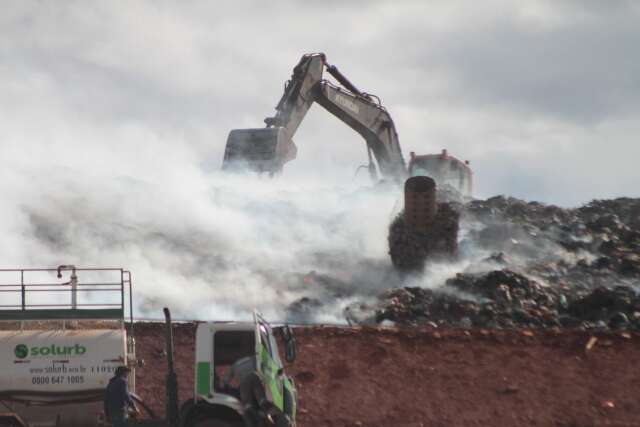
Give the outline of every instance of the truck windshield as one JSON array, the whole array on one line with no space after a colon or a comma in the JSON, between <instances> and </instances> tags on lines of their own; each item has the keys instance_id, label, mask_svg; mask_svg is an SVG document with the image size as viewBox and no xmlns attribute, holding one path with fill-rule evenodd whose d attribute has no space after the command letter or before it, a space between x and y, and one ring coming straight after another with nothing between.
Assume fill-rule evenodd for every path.
<instances>
[{"instance_id":1,"label":"truck windshield","mask_svg":"<svg viewBox=\"0 0 640 427\"><path fill-rule=\"evenodd\" d=\"M248 331L217 331L214 335L214 367L215 371L214 378L214 390L221 391L223 386L222 381L226 376L231 366L238 360L248 357L253 357L255 353L255 332L250 330Z\"/></svg>"}]
</instances>

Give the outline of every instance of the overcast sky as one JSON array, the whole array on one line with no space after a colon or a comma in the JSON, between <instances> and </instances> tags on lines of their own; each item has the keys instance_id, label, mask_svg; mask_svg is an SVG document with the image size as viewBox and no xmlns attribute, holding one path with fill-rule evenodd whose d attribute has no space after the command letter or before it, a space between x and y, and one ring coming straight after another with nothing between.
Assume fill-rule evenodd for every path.
<instances>
[{"instance_id":1,"label":"overcast sky","mask_svg":"<svg viewBox=\"0 0 640 427\"><path fill-rule=\"evenodd\" d=\"M593 198L639 195L640 170L636 164L640 151L637 137L640 126L640 5L630 1L530 1L495 1L476 2L436 1L213 2L197 1L83 2L5 1L0 19L0 102L2 154L6 161L25 163L47 159L49 165L74 164L74 157L93 167L114 161L127 163L124 172L157 167L158 157L189 159L204 168L218 168L228 130L239 127L261 127L263 118L271 114L292 68L304 52L321 51L363 90L379 95L396 122L404 152L431 153L447 147L453 155L472 161L478 196L504 194L573 206ZM365 160L365 147L359 136L316 105L294 139L299 147L299 159L288 166L284 179L316 174L348 176Z\"/></svg>"},{"instance_id":2,"label":"overcast sky","mask_svg":"<svg viewBox=\"0 0 640 427\"><path fill-rule=\"evenodd\" d=\"M478 198L502 194L574 207L597 197L640 196L640 144L640 4L632 1L277 1L93 1L3 1L0 19L0 154L1 234L0 254L6 267L55 265L72 262L81 265L126 265L145 281L140 300L155 314L160 305L176 299L176 282L206 287L229 285L231 297L209 296L219 308L239 303L242 310L284 299L285 305L304 293L288 278L293 293L284 298L269 272L341 271L347 281L370 284L371 280L351 276L368 259L387 269L386 228L397 207L397 194L353 196L351 189L367 182L354 181L354 170L366 161L365 144L358 135L320 107L314 105L295 137L299 156L274 183L229 180L219 173L227 134L232 128L262 127L264 117L271 116L294 66L305 52L321 52L362 90L379 96L396 123L403 152L434 153L446 147L454 156L472 161ZM181 296L183 313L189 312L202 293ZM379 287L392 285L378 273Z\"/></svg>"}]
</instances>

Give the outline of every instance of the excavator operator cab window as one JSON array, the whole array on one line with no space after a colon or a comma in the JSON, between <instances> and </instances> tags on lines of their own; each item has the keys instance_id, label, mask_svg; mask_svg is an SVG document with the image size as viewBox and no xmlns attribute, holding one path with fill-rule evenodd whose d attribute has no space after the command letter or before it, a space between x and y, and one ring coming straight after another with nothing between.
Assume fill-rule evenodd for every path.
<instances>
[{"instance_id":1,"label":"excavator operator cab window","mask_svg":"<svg viewBox=\"0 0 640 427\"><path fill-rule=\"evenodd\" d=\"M427 170L427 169L417 166L413 166L415 167L412 167L411 174L412 177L417 176L430 176L430 174Z\"/></svg>"}]
</instances>

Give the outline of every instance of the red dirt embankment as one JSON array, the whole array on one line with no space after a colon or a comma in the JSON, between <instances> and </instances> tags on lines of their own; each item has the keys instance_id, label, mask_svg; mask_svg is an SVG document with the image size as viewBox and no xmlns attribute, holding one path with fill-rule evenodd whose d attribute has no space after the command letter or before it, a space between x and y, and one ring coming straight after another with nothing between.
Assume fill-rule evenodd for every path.
<instances>
[{"instance_id":1,"label":"red dirt embankment","mask_svg":"<svg viewBox=\"0 0 640 427\"><path fill-rule=\"evenodd\" d=\"M584 332L453 330L390 330L316 327L297 329L298 359L287 371L296 379L300 400L298 424L303 427L328 426L563 426L567 427L640 426L640 336L625 333L600 335L590 349L585 349L592 335ZM164 379L166 360L162 354L164 343L161 324L138 324L136 328L138 356L146 360L146 366L137 371L137 392L161 414L164 401ZM179 324L174 327L177 371L179 375L181 401L192 395L195 324Z\"/></svg>"}]
</instances>

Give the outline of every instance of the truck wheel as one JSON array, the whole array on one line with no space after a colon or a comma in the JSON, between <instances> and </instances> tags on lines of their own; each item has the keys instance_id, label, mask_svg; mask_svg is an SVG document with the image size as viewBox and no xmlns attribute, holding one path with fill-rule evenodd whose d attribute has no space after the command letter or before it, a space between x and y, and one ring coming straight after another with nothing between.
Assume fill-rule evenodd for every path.
<instances>
[{"instance_id":1,"label":"truck wheel","mask_svg":"<svg viewBox=\"0 0 640 427\"><path fill-rule=\"evenodd\" d=\"M279 414L279 415L275 417L275 421L276 427L292 427L293 425L291 419L288 415L284 414Z\"/></svg>"},{"instance_id":2,"label":"truck wheel","mask_svg":"<svg viewBox=\"0 0 640 427\"><path fill-rule=\"evenodd\" d=\"M192 425L194 427L236 427L236 426L225 421L212 419L200 419L195 421Z\"/></svg>"},{"instance_id":3,"label":"truck wheel","mask_svg":"<svg viewBox=\"0 0 640 427\"><path fill-rule=\"evenodd\" d=\"M244 425L241 416L233 410L227 407L212 405L204 405L200 406L192 403L188 403L182 406L184 410L181 414L184 423L184 427L243 427Z\"/></svg>"}]
</instances>

